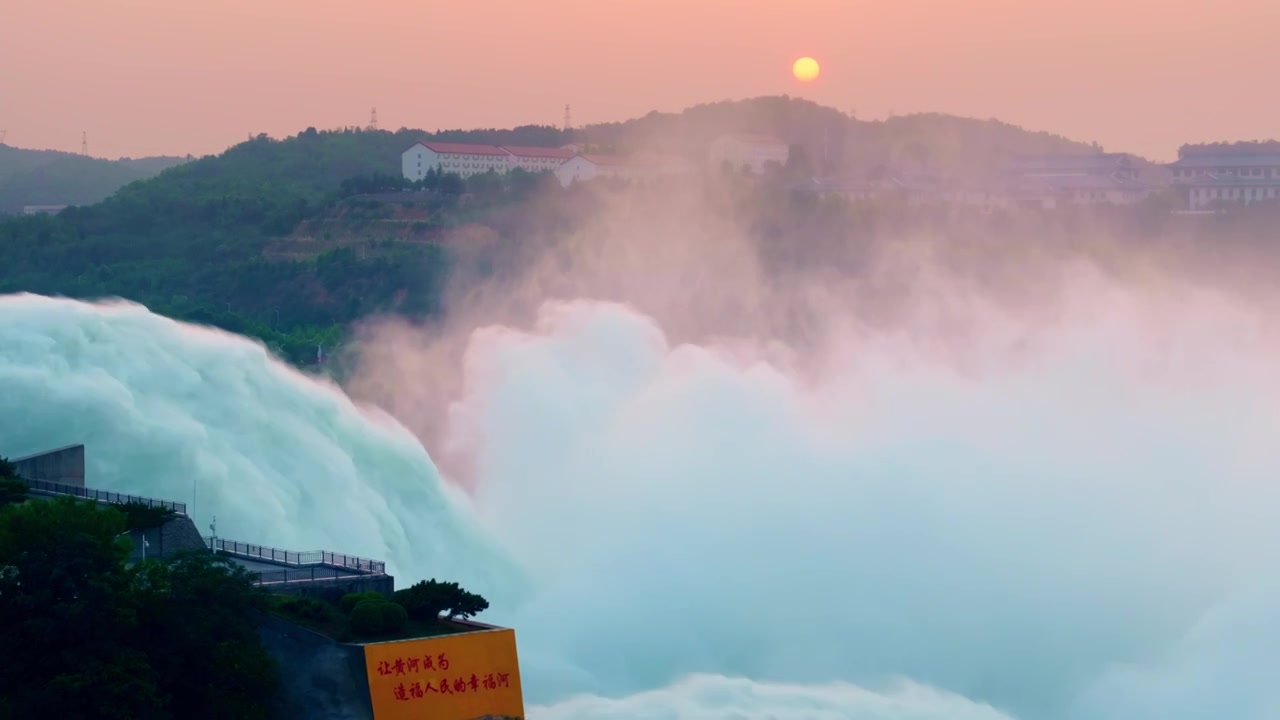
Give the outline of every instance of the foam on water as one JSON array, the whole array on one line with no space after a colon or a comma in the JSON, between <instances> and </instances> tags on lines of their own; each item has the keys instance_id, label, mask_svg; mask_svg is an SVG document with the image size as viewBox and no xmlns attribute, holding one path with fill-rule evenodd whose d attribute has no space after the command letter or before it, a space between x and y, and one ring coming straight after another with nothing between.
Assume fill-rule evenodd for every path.
<instances>
[{"instance_id":1,"label":"foam on water","mask_svg":"<svg viewBox=\"0 0 1280 720\"><path fill-rule=\"evenodd\" d=\"M1033 352L1012 359L1018 324L985 307L979 366L959 374L908 338L851 334L819 372L796 373L739 347L671 346L656 323L623 306L585 302L547 304L535 329L481 328L469 344L465 393L451 410L449 442L477 457L479 482L474 499L449 489L414 438L388 418L355 406L337 389L294 374L247 340L173 323L131 305L94 305L26 296L0 300L0 449L10 454L84 441L93 485L190 501L201 524L217 513L219 534L295 547L325 547L389 559L400 578L453 577L495 599L487 619L518 627L531 718L790 718L961 719L1275 717L1280 693L1267 678L1280 665L1270 556L1277 540L1275 353L1251 312L1192 294L1155 312L1115 289L1091 288L1108 312L1069 312Z\"/></svg>"}]
</instances>

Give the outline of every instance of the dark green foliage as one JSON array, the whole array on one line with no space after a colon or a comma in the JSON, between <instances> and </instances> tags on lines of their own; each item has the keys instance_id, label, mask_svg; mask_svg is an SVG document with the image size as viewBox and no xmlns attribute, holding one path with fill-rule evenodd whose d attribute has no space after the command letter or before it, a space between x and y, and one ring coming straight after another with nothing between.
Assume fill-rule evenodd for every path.
<instances>
[{"instance_id":1,"label":"dark green foliage","mask_svg":"<svg viewBox=\"0 0 1280 720\"><path fill-rule=\"evenodd\" d=\"M470 618L489 608L489 602L481 596L464 590L455 582L440 582L432 579L419 582L410 587L396 592L393 599L404 607L412 619L423 622L433 622L439 619L442 615L449 618L459 617Z\"/></svg>"},{"instance_id":2,"label":"dark green foliage","mask_svg":"<svg viewBox=\"0 0 1280 720\"><path fill-rule=\"evenodd\" d=\"M265 601L243 568L206 552L181 556L166 564L152 560L125 567L129 544L118 537L126 530L126 516L120 510L67 498L0 506L0 614L10 620L0 626L0 694L11 717L122 718L266 718L277 680L273 662L259 643L254 617Z\"/></svg>"},{"instance_id":3,"label":"dark green foliage","mask_svg":"<svg viewBox=\"0 0 1280 720\"><path fill-rule=\"evenodd\" d=\"M131 530L144 530L162 526L175 515L174 511L161 507L150 507L142 503L132 502L115 506L125 515L127 528Z\"/></svg>"},{"instance_id":4,"label":"dark green foliage","mask_svg":"<svg viewBox=\"0 0 1280 720\"><path fill-rule=\"evenodd\" d=\"M324 622L330 619L332 612L331 606L323 601L314 598L303 596L293 596L281 601L277 607L280 611L304 621L317 622Z\"/></svg>"},{"instance_id":5,"label":"dark green foliage","mask_svg":"<svg viewBox=\"0 0 1280 720\"><path fill-rule=\"evenodd\" d=\"M367 598L357 603L350 612L350 629L359 636L368 637L393 633L403 628L408 618L406 610L400 604L382 599Z\"/></svg>"},{"instance_id":6,"label":"dark green foliage","mask_svg":"<svg viewBox=\"0 0 1280 720\"><path fill-rule=\"evenodd\" d=\"M342 612L347 614L351 613L356 605L365 600L387 600L383 594L376 591L370 591L361 593L349 593L343 596L339 602L339 608Z\"/></svg>"},{"instance_id":7,"label":"dark green foliage","mask_svg":"<svg viewBox=\"0 0 1280 720\"><path fill-rule=\"evenodd\" d=\"M398 632L403 629L408 620L407 610L397 603L388 601L382 603L380 607L382 618L383 632L390 633Z\"/></svg>"},{"instance_id":8,"label":"dark green foliage","mask_svg":"<svg viewBox=\"0 0 1280 720\"><path fill-rule=\"evenodd\" d=\"M0 476L0 505L4 505L23 501L27 498L28 488L26 482L20 479L6 476Z\"/></svg>"},{"instance_id":9,"label":"dark green foliage","mask_svg":"<svg viewBox=\"0 0 1280 720\"><path fill-rule=\"evenodd\" d=\"M15 467L7 458L0 457L0 505L5 505L10 503L21 502L27 498L28 484L19 477Z\"/></svg>"}]
</instances>

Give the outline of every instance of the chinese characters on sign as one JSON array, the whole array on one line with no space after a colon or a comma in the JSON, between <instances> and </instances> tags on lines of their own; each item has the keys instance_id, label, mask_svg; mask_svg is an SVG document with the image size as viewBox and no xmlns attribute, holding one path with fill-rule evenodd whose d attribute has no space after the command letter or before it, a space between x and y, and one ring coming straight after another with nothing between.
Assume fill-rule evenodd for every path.
<instances>
[{"instance_id":1,"label":"chinese characters on sign","mask_svg":"<svg viewBox=\"0 0 1280 720\"><path fill-rule=\"evenodd\" d=\"M460 694L468 692L481 692L510 687L510 674L502 672L485 672L478 674L473 672L469 676L465 674L420 680L406 680L396 685L391 691L396 700L407 701L426 698L430 694ZM434 656L430 655L407 657L398 657L391 661L379 661L377 672L381 675L410 676L425 672L450 670L450 662L445 652Z\"/></svg>"},{"instance_id":2,"label":"chinese characters on sign","mask_svg":"<svg viewBox=\"0 0 1280 720\"><path fill-rule=\"evenodd\" d=\"M524 710L514 632L509 629L496 629L385 643L365 645L366 668L375 720L418 720L428 715L434 720L472 720L479 717L524 717Z\"/></svg>"}]
</instances>

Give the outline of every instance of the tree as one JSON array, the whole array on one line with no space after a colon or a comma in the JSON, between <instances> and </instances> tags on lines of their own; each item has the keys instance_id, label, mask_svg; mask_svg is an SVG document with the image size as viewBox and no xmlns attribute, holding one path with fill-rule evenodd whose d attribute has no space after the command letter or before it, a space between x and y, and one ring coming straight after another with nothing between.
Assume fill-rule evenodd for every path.
<instances>
[{"instance_id":1,"label":"tree","mask_svg":"<svg viewBox=\"0 0 1280 720\"><path fill-rule=\"evenodd\" d=\"M425 581L421 581L410 587L396 592L394 597L395 601L404 606L410 617L423 622L434 622L443 615L451 619L457 617L472 617L489 608L489 602L481 596L464 590L455 582L440 582L433 579Z\"/></svg>"},{"instance_id":2,"label":"tree","mask_svg":"<svg viewBox=\"0 0 1280 720\"><path fill-rule=\"evenodd\" d=\"M180 554L164 565L150 561L134 568L130 578L140 617L138 639L156 667L161 686L171 694L170 708L175 717L212 720L227 717L265 719L278 681L277 668L259 641L254 617L267 608L268 597L254 585L253 575L229 558L201 551Z\"/></svg>"},{"instance_id":3,"label":"tree","mask_svg":"<svg viewBox=\"0 0 1280 720\"><path fill-rule=\"evenodd\" d=\"M265 607L265 599L245 569L207 552L192 553L167 562L152 560L126 565L132 543L126 538L127 516L118 509L70 497L0 506L0 612L8 621L0 626L0 690L4 717L50 716L83 720L106 718L153 720L173 718L268 718L277 680L274 664L259 641L255 613Z\"/></svg>"},{"instance_id":4,"label":"tree","mask_svg":"<svg viewBox=\"0 0 1280 720\"><path fill-rule=\"evenodd\" d=\"M0 506L0 614L8 620L0 626L0 682L0 696L7 699L14 717L54 716L72 718L165 718L160 692L146 658L129 642L138 620L124 601L129 579L123 568L129 545L115 541L125 528L122 513L68 497Z\"/></svg>"},{"instance_id":5,"label":"tree","mask_svg":"<svg viewBox=\"0 0 1280 720\"><path fill-rule=\"evenodd\" d=\"M0 506L25 500L29 489L25 481L20 478L15 466L6 458L0 456Z\"/></svg>"},{"instance_id":6,"label":"tree","mask_svg":"<svg viewBox=\"0 0 1280 720\"><path fill-rule=\"evenodd\" d=\"M139 502L130 502L116 507L126 516L126 525L129 530L144 530L162 526L176 515L174 511L163 507L155 507Z\"/></svg>"}]
</instances>

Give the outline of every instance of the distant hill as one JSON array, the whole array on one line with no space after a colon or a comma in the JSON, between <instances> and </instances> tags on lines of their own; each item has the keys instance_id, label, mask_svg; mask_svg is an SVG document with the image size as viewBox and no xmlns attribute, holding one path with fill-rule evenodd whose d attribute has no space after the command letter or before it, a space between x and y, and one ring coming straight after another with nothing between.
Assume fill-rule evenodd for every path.
<instances>
[{"instance_id":1,"label":"distant hill","mask_svg":"<svg viewBox=\"0 0 1280 720\"><path fill-rule=\"evenodd\" d=\"M782 95L696 105L679 113L652 113L629 121L588 126L575 132L576 139L618 147L646 146L692 156L700 155L716 136L728 132L767 133L791 144L802 145L816 172L857 174L881 167L925 166L944 175L968 176L982 174L983 168L997 166L1015 155L1099 152L1097 144L1074 141L1051 133L1030 131L1007 123L931 113L900 116L881 121L861 121L835 109L802 99Z\"/></svg>"},{"instance_id":2,"label":"distant hill","mask_svg":"<svg viewBox=\"0 0 1280 720\"><path fill-rule=\"evenodd\" d=\"M165 169L185 162L186 158L170 157L154 157L135 159L105 160L58 151L22 149L0 144L0 213L19 213L24 205L86 205L101 201L128 183L153 176Z\"/></svg>"}]
</instances>

